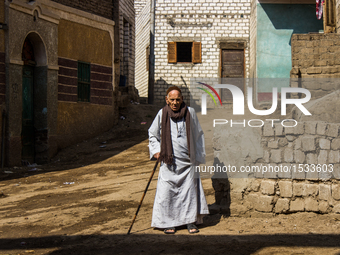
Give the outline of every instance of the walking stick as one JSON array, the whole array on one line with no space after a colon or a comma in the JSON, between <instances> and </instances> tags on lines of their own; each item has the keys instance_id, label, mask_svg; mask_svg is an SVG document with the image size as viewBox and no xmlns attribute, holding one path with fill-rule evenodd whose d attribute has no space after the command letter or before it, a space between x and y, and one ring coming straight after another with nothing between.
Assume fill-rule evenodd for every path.
<instances>
[{"instance_id":1,"label":"walking stick","mask_svg":"<svg viewBox=\"0 0 340 255\"><path fill-rule=\"evenodd\" d=\"M157 160L153 170L149 179L148 183L144 192L142 196L141 200L134 217L131 225L129 229L127 234L129 235L135 220L142 204L144 198L150 184L154 174L157 168L158 164L158 160Z\"/></svg>"}]
</instances>

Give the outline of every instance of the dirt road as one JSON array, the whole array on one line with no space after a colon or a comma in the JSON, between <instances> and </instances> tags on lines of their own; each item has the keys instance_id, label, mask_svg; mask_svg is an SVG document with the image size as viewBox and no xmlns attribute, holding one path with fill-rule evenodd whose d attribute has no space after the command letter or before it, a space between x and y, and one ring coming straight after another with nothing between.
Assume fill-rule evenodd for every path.
<instances>
[{"instance_id":1,"label":"dirt road","mask_svg":"<svg viewBox=\"0 0 340 255\"><path fill-rule=\"evenodd\" d=\"M125 118L111 131L62 151L48 165L6 169L0 175L0 254L183 254L340 254L340 215L321 215L306 213L255 218L227 217L220 215L209 215L200 229L200 234L189 235L186 229L179 229L175 235L166 235L161 231L150 227L153 201L157 180L157 174L155 175L130 235L126 234L152 170L154 162L149 161L147 131L158 109L154 106L146 105L132 105L121 113ZM214 203L214 192L210 179L203 179L203 184L209 205Z\"/></svg>"}]
</instances>

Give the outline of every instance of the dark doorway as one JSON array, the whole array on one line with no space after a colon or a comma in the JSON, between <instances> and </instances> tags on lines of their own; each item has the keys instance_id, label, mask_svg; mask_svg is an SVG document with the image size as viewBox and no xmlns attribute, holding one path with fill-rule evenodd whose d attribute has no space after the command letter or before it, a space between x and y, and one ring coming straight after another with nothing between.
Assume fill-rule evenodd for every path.
<instances>
[{"instance_id":1,"label":"dark doorway","mask_svg":"<svg viewBox=\"0 0 340 255\"><path fill-rule=\"evenodd\" d=\"M33 163L35 158L35 146L34 139L35 141L34 120L33 98L34 76L34 67L26 64L23 68L23 72L22 95L22 102L23 106L22 113L22 132L21 136L22 144L22 160Z\"/></svg>"}]
</instances>

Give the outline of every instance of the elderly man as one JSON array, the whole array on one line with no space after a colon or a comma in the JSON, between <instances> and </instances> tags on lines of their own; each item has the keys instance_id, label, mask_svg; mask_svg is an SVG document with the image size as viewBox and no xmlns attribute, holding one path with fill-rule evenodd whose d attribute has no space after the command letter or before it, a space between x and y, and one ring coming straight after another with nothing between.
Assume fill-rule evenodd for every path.
<instances>
[{"instance_id":1,"label":"elderly man","mask_svg":"<svg viewBox=\"0 0 340 255\"><path fill-rule=\"evenodd\" d=\"M181 91L177 86L172 86L167 90L165 98L167 105L159 111L152 124L149 130L149 143L150 157L156 159L161 162L153 210L152 221L151 226L164 229L164 233L169 234L174 234L178 226L186 225L190 234L200 232L194 223L199 224L203 222L203 216L209 214L208 208L199 174L195 173L195 166L201 163L205 163L204 135L193 108L187 107L183 100Z\"/></svg>"}]
</instances>

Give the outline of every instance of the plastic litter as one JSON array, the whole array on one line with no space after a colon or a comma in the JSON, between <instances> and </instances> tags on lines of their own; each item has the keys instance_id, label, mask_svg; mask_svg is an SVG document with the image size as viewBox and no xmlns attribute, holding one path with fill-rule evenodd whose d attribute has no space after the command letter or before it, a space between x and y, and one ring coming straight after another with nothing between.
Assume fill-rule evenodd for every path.
<instances>
[{"instance_id":1,"label":"plastic litter","mask_svg":"<svg viewBox=\"0 0 340 255\"><path fill-rule=\"evenodd\" d=\"M105 145L102 145L98 147L102 148L105 148L107 146Z\"/></svg>"},{"instance_id":2,"label":"plastic litter","mask_svg":"<svg viewBox=\"0 0 340 255\"><path fill-rule=\"evenodd\" d=\"M141 122L141 125L144 125L148 122Z\"/></svg>"},{"instance_id":3,"label":"plastic litter","mask_svg":"<svg viewBox=\"0 0 340 255\"><path fill-rule=\"evenodd\" d=\"M10 171L4 171L4 173L8 174L12 174L14 172Z\"/></svg>"},{"instance_id":4,"label":"plastic litter","mask_svg":"<svg viewBox=\"0 0 340 255\"><path fill-rule=\"evenodd\" d=\"M74 182L65 182L62 184L67 185L71 185L76 183Z\"/></svg>"},{"instance_id":5,"label":"plastic litter","mask_svg":"<svg viewBox=\"0 0 340 255\"><path fill-rule=\"evenodd\" d=\"M123 120L126 118L124 116L120 116L120 119Z\"/></svg>"}]
</instances>

